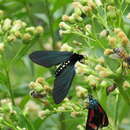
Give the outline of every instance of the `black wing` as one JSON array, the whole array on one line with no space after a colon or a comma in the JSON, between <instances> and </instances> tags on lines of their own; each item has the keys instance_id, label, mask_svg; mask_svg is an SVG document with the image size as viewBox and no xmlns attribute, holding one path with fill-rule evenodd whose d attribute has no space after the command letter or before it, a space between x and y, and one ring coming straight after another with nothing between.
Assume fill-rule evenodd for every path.
<instances>
[{"instance_id":1,"label":"black wing","mask_svg":"<svg viewBox=\"0 0 130 130\"><path fill-rule=\"evenodd\" d=\"M71 65L68 65L62 73L58 76L56 78L54 82L53 95L54 100L56 104L59 104L66 96L70 87L75 74L75 70L74 65L70 64Z\"/></svg>"},{"instance_id":2,"label":"black wing","mask_svg":"<svg viewBox=\"0 0 130 130\"><path fill-rule=\"evenodd\" d=\"M73 54L72 52L66 52L52 51L36 51L32 53L29 55L29 56L32 61L38 64L46 67L50 67L54 65L57 65L69 59Z\"/></svg>"}]
</instances>

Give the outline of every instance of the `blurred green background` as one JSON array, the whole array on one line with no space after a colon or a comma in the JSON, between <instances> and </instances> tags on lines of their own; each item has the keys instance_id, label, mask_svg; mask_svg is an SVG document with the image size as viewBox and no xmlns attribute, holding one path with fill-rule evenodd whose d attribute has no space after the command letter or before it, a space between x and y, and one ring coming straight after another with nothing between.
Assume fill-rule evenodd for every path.
<instances>
[{"instance_id":1,"label":"blurred green background","mask_svg":"<svg viewBox=\"0 0 130 130\"><path fill-rule=\"evenodd\" d=\"M59 24L62 20L61 19L64 14L68 15L72 14L73 9L71 4L73 0L0 0L0 10L4 10L4 17L9 18L13 20L17 20L19 19L26 22L27 26L42 26L44 29L44 33L34 39L31 40L31 45L21 56L16 58L14 62L9 69L9 74L10 78L8 81L7 75L3 72L4 64L2 60L0 62L0 101L1 99L0 108L0 129L5 130L24 130L23 128L30 130L82 130L84 127L78 128L76 127L79 125L85 126L85 122L87 119L87 111L88 110L84 109L82 114L76 117L72 117L70 112L53 112L48 115L48 118L42 119L38 116L39 107L44 110L49 108L50 112L53 108L57 109L60 105L54 105L50 95L50 104L46 107L42 106L42 103L36 99L33 99L29 94L29 89L28 85L31 81L35 81L36 77L44 77L49 85L53 87L54 73L54 68L50 69L45 68L32 63L29 59L28 56L32 51L40 49L52 49L59 50L62 43L69 42L75 40L79 41L84 42L84 40L71 34L67 34L64 38L59 35ZM105 90L102 89L98 90L98 98L100 102L103 106L107 113L110 121L110 125L108 128L104 128L104 130L116 130L115 128L112 128L115 120L117 119L116 123L118 124L117 130L129 130L130 128L130 107L124 100L120 94L117 99L116 94L106 96ZM130 39L130 21L124 17L130 12L130 1L116 0L112 0L108 1L104 0L104 4L108 6L108 4L117 6L118 9L124 11L123 17L122 19L120 28L124 30ZM17 53L24 44L18 40L6 48L6 56L5 63L7 67L11 60ZM69 96L74 98L73 102L76 103L78 99L75 93L75 86L80 85L84 87L89 86L84 82L82 82L82 76L77 75L74 80L73 84L69 93ZM11 103L7 100L10 98L7 83L10 80L11 85L14 96L15 102L18 102L18 105L12 108L16 111L9 114L9 106L3 106L2 103ZM90 55L103 56L103 50L99 47L97 43L95 42L91 49L86 47ZM113 70L119 66L119 62L117 63L112 59L105 57L106 62L109 67ZM96 24L92 26L96 29L94 30L95 34L100 30L104 28L97 25L101 25L96 20L95 23L91 23L91 18L88 18L87 24ZM105 39L99 38L100 41L103 42L105 47L108 48L109 46ZM121 3L126 2L120 6L116 5L116 3ZM4 36L0 34L1 36L0 41L1 43ZM130 88L127 89L127 94L130 93ZM109 21L110 26L112 21ZM116 24L115 27L119 27ZM129 76L128 81L130 82ZM24 45L26 46L26 42ZM95 51L93 54L93 50ZM79 107L82 108L82 106ZM118 109L118 111L115 110Z\"/></svg>"}]
</instances>

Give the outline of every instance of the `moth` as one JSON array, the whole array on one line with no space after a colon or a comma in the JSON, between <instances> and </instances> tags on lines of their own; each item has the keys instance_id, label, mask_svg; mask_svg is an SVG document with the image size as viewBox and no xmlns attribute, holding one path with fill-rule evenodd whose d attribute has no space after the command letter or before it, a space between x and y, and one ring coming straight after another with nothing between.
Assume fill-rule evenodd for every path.
<instances>
[{"instance_id":1,"label":"moth","mask_svg":"<svg viewBox=\"0 0 130 130\"><path fill-rule=\"evenodd\" d=\"M113 54L114 53L120 58L124 60L122 61L125 61L128 65L130 69L130 57L123 48L114 48L113 50Z\"/></svg>"},{"instance_id":2,"label":"moth","mask_svg":"<svg viewBox=\"0 0 130 130\"><path fill-rule=\"evenodd\" d=\"M83 55L78 54L76 53L64 51L65 52L55 51L36 51L29 55L29 56L31 60L37 64L41 65L45 67L51 67L55 65L59 65L55 72L55 76L53 92L52 91L53 98L56 104L58 104L62 102L62 101L66 96L69 90L72 83L73 79L75 75L75 64L77 61L81 61L84 58Z\"/></svg>"},{"instance_id":3,"label":"moth","mask_svg":"<svg viewBox=\"0 0 130 130\"><path fill-rule=\"evenodd\" d=\"M88 116L86 126L86 130L98 130L100 128L108 126L109 123L108 118L106 113L102 107L95 98L94 100L92 96L89 96L89 101L88 112Z\"/></svg>"}]
</instances>

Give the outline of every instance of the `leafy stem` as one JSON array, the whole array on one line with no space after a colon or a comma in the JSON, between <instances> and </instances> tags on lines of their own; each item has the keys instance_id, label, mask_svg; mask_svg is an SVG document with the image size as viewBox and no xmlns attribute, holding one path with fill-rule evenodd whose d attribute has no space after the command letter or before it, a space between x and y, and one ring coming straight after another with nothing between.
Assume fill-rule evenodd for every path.
<instances>
[{"instance_id":1,"label":"leafy stem","mask_svg":"<svg viewBox=\"0 0 130 130\"><path fill-rule=\"evenodd\" d=\"M31 23L34 25L35 23L33 19L33 17L31 13L30 8L27 2L25 1L27 0L25 0L23 4L24 4L26 11L29 17Z\"/></svg>"},{"instance_id":2,"label":"leafy stem","mask_svg":"<svg viewBox=\"0 0 130 130\"><path fill-rule=\"evenodd\" d=\"M129 99L130 99L126 92L123 88L122 85L123 87L123 83L125 78L121 73L115 80L117 86L121 95L124 99L126 103L130 106L130 102Z\"/></svg>"},{"instance_id":3,"label":"leafy stem","mask_svg":"<svg viewBox=\"0 0 130 130\"><path fill-rule=\"evenodd\" d=\"M49 23L49 27L51 35L53 42L52 40L53 44L53 48L55 49L55 44L56 42L54 34L53 23L53 18L50 12L49 5L49 4L48 0L45 0L45 1L44 5L45 3L46 13L48 17Z\"/></svg>"},{"instance_id":4,"label":"leafy stem","mask_svg":"<svg viewBox=\"0 0 130 130\"><path fill-rule=\"evenodd\" d=\"M10 94L11 100L13 105L15 106L14 97L11 84L9 73L9 71L6 67L5 69L5 71L7 78L7 82L6 83Z\"/></svg>"},{"instance_id":5,"label":"leafy stem","mask_svg":"<svg viewBox=\"0 0 130 130\"><path fill-rule=\"evenodd\" d=\"M115 119L114 123L116 130L118 125L117 123L118 119L118 114L119 102L119 94L116 95L116 99L115 112Z\"/></svg>"},{"instance_id":6,"label":"leafy stem","mask_svg":"<svg viewBox=\"0 0 130 130\"><path fill-rule=\"evenodd\" d=\"M12 89L10 78L9 74L9 70L7 66L6 60L4 59L6 59L4 53L2 55L3 69L6 75L6 82L5 83L8 89L11 99L12 104L15 105L13 92Z\"/></svg>"}]
</instances>

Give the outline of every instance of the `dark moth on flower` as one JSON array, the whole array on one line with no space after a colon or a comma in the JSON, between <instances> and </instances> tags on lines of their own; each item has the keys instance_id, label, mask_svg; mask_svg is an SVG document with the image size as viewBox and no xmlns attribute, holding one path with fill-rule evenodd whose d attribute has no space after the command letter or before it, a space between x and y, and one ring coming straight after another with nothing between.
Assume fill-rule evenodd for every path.
<instances>
[{"instance_id":1,"label":"dark moth on flower","mask_svg":"<svg viewBox=\"0 0 130 130\"><path fill-rule=\"evenodd\" d=\"M60 65L57 69L55 73L55 78L53 92L53 97L56 104L59 104L66 96L68 92L71 85L73 79L75 75L75 68L74 66L77 61L79 61L84 58L83 56L75 53L70 52L50 51L36 51L29 55L29 56L32 61L38 64L46 67L50 67L56 65Z\"/></svg>"},{"instance_id":2,"label":"dark moth on flower","mask_svg":"<svg viewBox=\"0 0 130 130\"><path fill-rule=\"evenodd\" d=\"M106 113L100 104L99 104L97 100L92 98L92 96L89 96L89 101L88 112L88 116L86 126L86 130L98 130L100 128L108 126L109 123L108 118Z\"/></svg>"}]
</instances>

